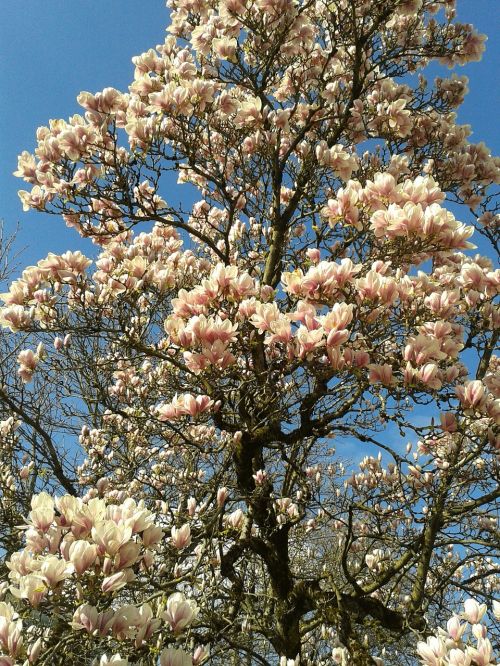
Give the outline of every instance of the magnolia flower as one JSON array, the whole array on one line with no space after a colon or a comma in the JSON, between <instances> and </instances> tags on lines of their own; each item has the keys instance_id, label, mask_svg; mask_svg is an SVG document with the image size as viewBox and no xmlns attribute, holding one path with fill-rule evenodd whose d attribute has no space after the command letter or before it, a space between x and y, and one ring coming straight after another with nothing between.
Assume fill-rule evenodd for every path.
<instances>
[{"instance_id":1,"label":"magnolia flower","mask_svg":"<svg viewBox=\"0 0 500 666\"><path fill-rule=\"evenodd\" d=\"M335 303L332 309L321 319L324 330L329 333L335 331L344 330L351 322L353 318L353 312L354 306L351 304L349 305L345 303Z\"/></svg>"},{"instance_id":2,"label":"magnolia flower","mask_svg":"<svg viewBox=\"0 0 500 666\"><path fill-rule=\"evenodd\" d=\"M161 622L160 618L154 618L152 609L149 604L145 603L138 608L138 616L136 621L137 633L135 639L135 646L138 647L145 641L149 639L156 630L161 626Z\"/></svg>"},{"instance_id":3,"label":"magnolia flower","mask_svg":"<svg viewBox=\"0 0 500 666\"><path fill-rule=\"evenodd\" d=\"M461 624L458 616L454 616L448 620L447 625L447 630L449 635L454 641L458 642L461 638L465 631L467 627L466 623Z\"/></svg>"},{"instance_id":4,"label":"magnolia flower","mask_svg":"<svg viewBox=\"0 0 500 666\"><path fill-rule=\"evenodd\" d=\"M9 619L0 615L0 648L14 657L16 656L23 643L22 636L22 632L23 624L22 620L17 618L15 619L12 617Z\"/></svg>"},{"instance_id":5,"label":"magnolia flower","mask_svg":"<svg viewBox=\"0 0 500 666\"><path fill-rule=\"evenodd\" d=\"M242 509L237 509L230 514L226 516L227 523L234 529L239 529L243 526L245 519L245 515Z\"/></svg>"},{"instance_id":6,"label":"magnolia flower","mask_svg":"<svg viewBox=\"0 0 500 666\"><path fill-rule=\"evenodd\" d=\"M348 657L346 649L341 647L335 647L332 651L332 657L334 664L338 664L344 666L347 662Z\"/></svg>"},{"instance_id":7,"label":"magnolia flower","mask_svg":"<svg viewBox=\"0 0 500 666\"><path fill-rule=\"evenodd\" d=\"M224 505L229 493L228 494L228 490L226 487L222 487L217 489L217 503L218 507L222 507Z\"/></svg>"},{"instance_id":8,"label":"magnolia flower","mask_svg":"<svg viewBox=\"0 0 500 666\"><path fill-rule=\"evenodd\" d=\"M120 607L114 614L112 625L112 631L114 636L119 640L123 640L131 635L131 628L135 627L141 624L139 611L136 606L129 604Z\"/></svg>"},{"instance_id":9,"label":"magnolia flower","mask_svg":"<svg viewBox=\"0 0 500 666\"><path fill-rule=\"evenodd\" d=\"M395 383L395 379L392 373L392 367L387 364L379 365L381 364L369 364L369 382L372 384L380 383L386 386L389 386Z\"/></svg>"},{"instance_id":10,"label":"magnolia flower","mask_svg":"<svg viewBox=\"0 0 500 666\"><path fill-rule=\"evenodd\" d=\"M172 543L178 550L182 550L190 545L191 541L191 534L190 525L187 523L182 526L183 527L177 528L174 525L171 530Z\"/></svg>"},{"instance_id":11,"label":"magnolia flower","mask_svg":"<svg viewBox=\"0 0 500 666\"><path fill-rule=\"evenodd\" d=\"M166 611L164 612L162 616L169 624L174 633L178 633L191 624L198 614L198 609L194 601L185 599L187 598L181 593L177 592L172 595L168 598Z\"/></svg>"},{"instance_id":12,"label":"magnolia flower","mask_svg":"<svg viewBox=\"0 0 500 666\"><path fill-rule=\"evenodd\" d=\"M109 593L114 592L124 587L134 576L130 569L125 571L121 571L110 576L105 578L102 583L101 588L104 593Z\"/></svg>"},{"instance_id":13,"label":"magnolia flower","mask_svg":"<svg viewBox=\"0 0 500 666\"><path fill-rule=\"evenodd\" d=\"M106 553L111 556L115 555L123 544L125 544L132 537L132 527L122 524L117 524L111 520L103 520L98 523L92 529L92 538L99 547L102 553Z\"/></svg>"},{"instance_id":14,"label":"magnolia flower","mask_svg":"<svg viewBox=\"0 0 500 666\"><path fill-rule=\"evenodd\" d=\"M82 504L81 499L68 495L55 498L55 505L60 515L57 522L62 526L70 525L74 519Z\"/></svg>"},{"instance_id":15,"label":"magnolia flower","mask_svg":"<svg viewBox=\"0 0 500 666\"><path fill-rule=\"evenodd\" d=\"M417 642L417 652L422 658L424 666L442 666L441 658L445 656L447 650L444 642L440 637L430 636L426 642Z\"/></svg>"},{"instance_id":16,"label":"magnolia flower","mask_svg":"<svg viewBox=\"0 0 500 666\"><path fill-rule=\"evenodd\" d=\"M160 653L160 666L193 666L193 662L191 656L182 650L179 649L167 648Z\"/></svg>"},{"instance_id":17,"label":"magnolia flower","mask_svg":"<svg viewBox=\"0 0 500 666\"><path fill-rule=\"evenodd\" d=\"M259 469L256 473L252 475L256 485L259 486L263 485L266 480L268 476L267 472L265 470Z\"/></svg>"},{"instance_id":18,"label":"magnolia flower","mask_svg":"<svg viewBox=\"0 0 500 666\"><path fill-rule=\"evenodd\" d=\"M477 666L494 666L494 662L492 662L493 653L493 649L490 641L486 638L479 638L477 642L477 648L469 647L470 654L472 658Z\"/></svg>"},{"instance_id":19,"label":"magnolia flower","mask_svg":"<svg viewBox=\"0 0 500 666\"><path fill-rule=\"evenodd\" d=\"M460 386L456 388L456 392L462 405L466 408L479 408L484 399L485 391L482 381L477 380L466 382L465 386Z\"/></svg>"},{"instance_id":20,"label":"magnolia flower","mask_svg":"<svg viewBox=\"0 0 500 666\"><path fill-rule=\"evenodd\" d=\"M472 633L476 639L485 638L486 638L487 631L487 627L485 625L481 624L476 624L472 625Z\"/></svg>"},{"instance_id":21,"label":"magnolia flower","mask_svg":"<svg viewBox=\"0 0 500 666\"><path fill-rule=\"evenodd\" d=\"M441 429L445 432L449 432L451 433L457 431L457 420L455 414L450 412L440 413Z\"/></svg>"},{"instance_id":22,"label":"magnolia flower","mask_svg":"<svg viewBox=\"0 0 500 666\"><path fill-rule=\"evenodd\" d=\"M438 376L439 374L439 370L438 366L434 363L427 363L423 366L416 372L417 376L420 381L424 384L433 389L438 389L442 387L442 383Z\"/></svg>"},{"instance_id":23,"label":"magnolia flower","mask_svg":"<svg viewBox=\"0 0 500 666\"><path fill-rule=\"evenodd\" d=\"M224 38L217 38L212 41L212 48L214 52L219 58L224 59L231 61L234 61L237 45L237 40L234 38L222 37Z\"/></svg>"},{"instance_id":24,"label":"magnolia flower","mask_svg":"<svg viewBox=\"0 0 500 666\"><path fill-rule=\"evenodd\" d=\"M42 577L38 575L30 574L20 578L18 588L13 586L10 587L10 591L16 598L26 598L32 607L36 608L45 596L48 590Z\"/></svg>"},{"instance_id":25,"label":"magnolia flower","mask_svg":"<svg viewBox=\"0 0 500 666\"><path fill-rule=\"evenodd\" d=\"M84 604L76 609L73 615L72 621L70 625L73 629L78 630L85 629L90 635L94 632L98 624L99 613L97 608L88 604Z\"/></svg>"},{"instance_id":26,"label":"magnolia flower","mask_svg":"<svg viewBox=\"0 0 500 666\"><path fill-rule=\"evenodd\" d=\"M467 599L464 603L464 612L463 617L471 624L475 624L479 623L486 612L487 608L486 604L478 604L478 602L473 599Z\"/></svg>"},{"instance_id":27,"label":"magnolia flower","mask_svg":"<svg viewBox=\"0 0 500 666\"><path fill-rule=\"evenodd\" d=\"M373 553L365 555L365 562L368 568L372 570L376 571L383 555L381 551L377 549Z\"/></svg>"},{"instance_id":28,"label":"magnolia flower","mask_svg":"<svg viewBox=\"0 0 500 666\"><path fill-rule=\"evenodd\" d=\"M291 658L287 659L287 657L283 656L280 659L279 666L298 666L300 659L298 656L294 659Z\"/></svg>"},{"instance_id":29,"label":"magnolia flower","mask_svg":"<svg viewBox=\"0 0 500 666\"><path fill-rule=\"evenodd\" d=\"M448 657L448 666L470 666L472 659L471 655L467 653L460 649L454 648L449 651Z\"/></svg>"},{"instance_id":30,"label":"magnolia flower","mask_svg":"<svg viewBox=\"0 0 500 666\"><path fill-rule=\"evenodd\" d=\"M215 403L208 395L200 395L196 396L187 393L182 395L175 395L173 399L170 403L165 403L159 406L158 411L160 420L164 421L177 419L185 415L195 417L199 415L212 410Z\"/></svg>"},{"instance_id":31,"label":"magnolia flower","mask_svg":"<svg viewBox=\"0 0 500 666\"><path fill-rule=\"evenodd\" d=\"M0 666L15 666L15 659L5 655L0 655Z\"/></svg>"},{"instance_id":32,"label":"magnolia flower","mask_svg":"<svg viewBox=\"0 0 500 666\"><path fill-rule=\"evenodd\" d=\"M138 560L142 545L132 541L124 544L119 550L114 559L114 567L117 569L123 569L131 566Z\"/></svg>"},{"instance_id":33,"label":"magnolia flower","mask_svg":"<svg viewBox=\"0 0 500 666\"><path fill-rule=\"evenodd\" d=\"M43 532L47 532L54 520L54 500L47 493L43 492L32 497L31 504L32 510L29 514L29 520L35 528Z\"/></svg>"},{"instance_id":34,"label":"magnolia flower","mask_svg":"<svg viewBox=\"0 0 500 666\"><path fill-rule=\"evenodd\" d=\"M150 548L156 546L161 540L163 536L163 531L160 527L152 525L146 528L142 534L142 543L145 548Z\"/></svg>"},{"instance_id":35,"label":"magnolia flower","mask_svg":"<svg viewBox=\"0 0 500 666\"><path fill-rule=\"evenodd\" d=\"M250 98L240 104L240 106L234 119L234 122L237 127L242 127L246 125L255 125L260 124L262 117L261 111L262 107L262 103L260 98L254 97L256 98Z\"/></svg>"},{"instance_id":36,"label":"magnolia flower","mask_svg":"<svg viewBox=\"0 0 500 666\"><path fill-rule=\"evenodd\" d=\"M255 300L255 310L250 318L250 322L260 331L265 331L271 329L273 323L282 316L276 303L260 303Z\"/></svg>"},{"instance_id":37,"label":"magnolia flower","mask_svg":"<svg viewBox=\"0 0 500 666\"><path fill-rule=\"evenodd\" d=\"M77 540L70 545L69 550L69 560L72 564L77 575L81 575L85 571L93 564L97 556L97 547L95 544L91 544L84 540Z\"/></svg>"},{"instance_id":38,"label":"magnolia flower","mask_svg":"<svg viewBox=\"0 0 500 666\"><path fill-rule=\"evenodd\" d=\"M198 666L204 662L208 658L209 654L209 649L205 646L198 646L194 651L192 660L193 662L193 666Z\"/></svg>"},{"instance_id":39,"label":"magnolia flower","mask_svg":"<svg viewBox=\"0 0 500 666\"><path fill-rule=\"evenodd\" d=\"M39 638L28 648L28 659L29 663L36 663L41 653L43 645L43 642L41 638Z\"/></svg>"},{"instance_id":40,"label":"magnolia flower","mask_svg":"<svg viewBox=\"0 0 500 666\"><path fill-rule=\"evenodd\" d=\"M9 328L13 333L29 327L32 322L30 315L21 304L13 304L0 309L0 327ZM5 293L0 296L7 297Z\"/></svg>"},{"instance_id":41,"label":"magnolia flower","mask_svg":"<svg viewBox=\"0 0 500 666\"><path fill-rule=\"evenodd\" d=\"M65 561L54 555L49 555L43 559L39 570L41 575L48 586L52 588L57 586L59 582L60 582L69 576L71 572L71 567L69 567Z\"/></svg>"}]
</instances>

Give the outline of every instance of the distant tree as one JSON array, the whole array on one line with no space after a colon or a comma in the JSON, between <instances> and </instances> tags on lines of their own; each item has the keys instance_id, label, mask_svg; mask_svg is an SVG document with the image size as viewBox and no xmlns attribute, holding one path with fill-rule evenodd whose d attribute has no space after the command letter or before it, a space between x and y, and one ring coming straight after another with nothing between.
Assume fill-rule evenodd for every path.
<instances>
[{"instance_id":1,"label":"distant tree","mask_svg":"<svg viewBox=\"0 0 500 666\"><path fill-rule=\"evenodd\" d=\"M78 251L52 255L27 268L2 296L3 356L0 410L2 548L5 556L0 613L0 665L246 665L413 664L463 666L492 664L499 623L481 624L499 589L498 537L500 382L496 349L500 317L496 302L500 278L489 257L471 254L473 230L485 253L497 252L498 222L493 195L500 176L500 163L483 144L469 143L470 127L456 125L456 111L468 90L466 77L425 79L425 67L434 60L451 67L480 59L485 38L456 20L453 0L169 0L171 23L164 43L133 59L136 74L127 94L111 88L77 97L85 112L38 129L35 155L23 151L16 174L33 187L19 193L24 207L57 215L100 248L95 264ZM457 222L447 203L461 204L472 225ZM177 205L171 173L176 173L187 203ZM469 631L456 615L439 631L464 602Z\"/></svg>"}]
</instances>

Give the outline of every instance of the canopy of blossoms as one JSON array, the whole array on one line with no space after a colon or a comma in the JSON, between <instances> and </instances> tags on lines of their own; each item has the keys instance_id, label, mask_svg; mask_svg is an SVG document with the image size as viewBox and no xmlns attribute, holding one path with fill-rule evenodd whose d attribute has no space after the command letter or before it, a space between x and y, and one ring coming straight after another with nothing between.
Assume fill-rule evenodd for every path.
<instances>
[{"instance_id":1,"label":"canopy of blossoms","mask_svg":"<svg viewBox=\"0 0 500 666\"><path fill-rule=\"evenodd\" d=\"M470 143L471 127L457 124L456 111L468 90L466 76L425 79L430 62L452 67L481 59L485 37L455 20L454 0L169 0L170 22L164 43L134 58L135 75L127 92L112 88L79 94L80 113L38 129L35 153L22 152L16 173L28 185L19 193L24 208L53 213L95 244L94 260L77 251L50 255L24 270L1 297L0 321L7 351L0 390L1 510L5 524L0 611L0 666L75 664L165 666L240 664L297 666L423 664L427 666L493 666L498 625L498 534L500 387L498 355L500 271L492 263L499 232L493 193L500 180L500 163L483 144ZM191 203L179 205L172 174Z\"/></svg>"}]
</instances>

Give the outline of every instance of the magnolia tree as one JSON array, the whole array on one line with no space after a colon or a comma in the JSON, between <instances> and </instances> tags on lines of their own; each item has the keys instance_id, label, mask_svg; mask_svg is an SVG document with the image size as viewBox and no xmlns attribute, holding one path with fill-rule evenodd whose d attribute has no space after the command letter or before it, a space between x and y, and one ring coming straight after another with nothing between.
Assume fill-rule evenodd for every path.
<instances>
[{"instance_id":1,"label":"magnolia tree","mask_svg":"<svg viewBox=\"0 0 500 666\"><path fill-rule=\"evenodd\" d=\"M235 665L424 664L428 666L494 665L499 612L492 602L499 589L497 523L500 386L496 348L500 317L495 303L500 281L491 259L474 253L475 244L491 257L498 239L493 187L500 182L500 164L483 144L469 143L470 127L456 124L456 111L468 90L466 77L425 79L428 64L460 65L480 59L485 38L455 19L454 0L169 0L170 22L164 43L134 58L135 74L127 93L112 88L79 94L82 113L38 129L36 153L22 152L16 174L30 185L20 196L24 207L59 216L99 250L94 263L79 251L50 256L27 268L2 296L5 349L1 390L3 601L0 605L0 665L133 664L148 666Z\"/></svg>"}]
</instances>

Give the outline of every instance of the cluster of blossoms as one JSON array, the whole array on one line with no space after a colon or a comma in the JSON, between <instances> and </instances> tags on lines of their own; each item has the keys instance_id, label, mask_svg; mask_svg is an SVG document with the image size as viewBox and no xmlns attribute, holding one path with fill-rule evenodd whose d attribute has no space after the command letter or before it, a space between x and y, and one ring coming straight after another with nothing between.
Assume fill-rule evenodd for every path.
<instances>
[{"instance_id":1,"label":"cluster of blossoms","mask_svg":"<svg viewBox=\"0 0 500 666\"><path fill-rule=\"evenodd\" d=\"M417 650L422 666L493 666L497 664L491 643L487 636L488 626L483 623L487 608L485 604L479 604L473 599L467 599L464 604L464 612L460 615L453 616L447 623L446 630L439 628L436 634L428 637L426 641L417 642ZM348 666L350 662L349 656L345 648L337 647L332 650L332 663L342 666ZM287 659L283 657L280 661L280 666L296 666L298 659ZM498 602L493 602L493 611L496 618L500 617L500 607ZM373 657L373 663L379 666L384 666L384 657Z\"/></svg>"},{"instance_id":2,"label":"cluster of blossoms","mask_svg":"<svg viewBox=\"0 0 500 666\"><path fill-rule=\"evenodd\" d=\"M55 500L45 492L33 497L26 532L26 549L20 554L13 555L9 563L10 578L13 583L12 591L18 598L26 598L32 606L37 607L41 600L62 582L96 567L102 577L101 590L107 594L120 589L134 578L134 567L140 564L147 569L154 559L154 549L162 537L162 529L154 525L154 516L142 505L128 499L121 505L106 505L104 500L93 498L85 505L81 499L66 495Z\"/></svg>"},{"instance_id":3,"label":"cluster of blossoms","mask_svg":"<svg viewBox=\"0 0 500 666\"><path fill-rule=\"evenodd\" d=\"M8 293L0 294L4 304L0 314L2 326L7 327L14 332L28 329L37 321L42 328L49 329L56 324L62 306L67 304L70 308L97 307L103 310L120 294L143 292L145 298L148 291L163 294L191 274L202 272L207 267L188 250L182 251L182 241L174 229L157 224L150 233L141 233L124 246L125 239L110 241L96 260L96 269L89 280L88 269L93 262L79 252L67 252L62 255L50 254L36 265L26 268L19 279L11 283ZM35 365L33 353L19 360L27 367ZM54 342L56 349L67 346L68 340Z\"/></svg>"},{"instance_id":4,"label":"cluster of blossoms","mask_svg":"<svg viewBox=\"0 0 500 666\"><path fill-rule=\"evenodd\" d=\"M300 8L291 2L280 2L279 11L266 2L221 2L217 5L172 1L170 33L164 43L134 58L135 76L127 94L110 87L97 94L82 92L77 100L85 112L38 129L36 154L22 153L16 174L34 187L20 193L24 208L48 209L66 198L62 211L68 222L87 234L93 230L92 217L103 236L125 230L130 212L116 200L111 190L97 193L95 186L107 171L122 169L134 155L157 149L162 154L161 142L170 142L181 157L186 154L184 130L190 124L195 145L188 148L205 167L205 171L183 165L181 178L202 188L212 177L212 154L219 149L226 157L218 175L230 180L240 164L248 163L260 152L276 146L280 155L300 163L313 159L319 168L346 182L360 167L354 146L368 138L407 138L413 150L432 141L447 141L448 155L431 165L450 183L462 182L462 194L470 202L478 196L476 187L498 182L498 163L484 146L467 143L468 129L456 125L453 110L461 103L467 84L463 78L437 79L436 98L443 102L440 110L428 109L434 97L419 99L412 89L389 78L374 53L355 53L347 37L339 35L332 55L332 38L324 26L342 15L341 3L334 10L319 1L312 8ZM456 227L449 215L431 205L428 212L409 197L406 205L390 201L387 212L374 209L371 224L379 236L396 237L408 229L430 228L460 248L466 243L467 231ZM411 12L400 4L387 22L388 38L395 48L411 34L411 46L435 59L436 22L420 22L420 11L437 12L440 3L411 3ZM279 51L280 77L270 77L265 98L278 101L274 107L243 85L235 85L230 73L236 62L247 68L274 56L272 35L280 33L286 25L287 36ZM468 25L457 25L438 36L448 47L442 49L442 59L462 64L480 58L484 40ZM167 207L153 182L146 178L134 187L132 223L144 217L161 218ZM235 178L230 187L213 198L226 199L238 211L256 193ZM333 143L327 139L332 117L345 118L347 141ZM361 67L366 88L363 95L349 96L356 84L351 73ZM196 229L196 239L209 239L218 226L216 218ZM113 132L117 128L125 131L130 146L116 148ZM88 197L87 211L78 211L78 197ZM359 6L360 20L368 19L369 7ZM210 146L206 145L205 123L210 126ZM65 165L68 160L78 166L68 174ZM310 100L312 90L319 103ZM227 220L227 210L218 212Z\"/></svg>"},{"instance_id":5,"label":"cluster of blossoms","mask_svg":"<svg viewBox=\"0 0 500 666\"><path fill-rule=\"evenodd\" d=\"M121 641L135 637L135 646L140 647L142 643L150 638L151 632L158 628L155 624L159 625L161 620L152 620L147 616L152 612L147 603L138 609L133 606L123 607L115 612L111 610L98 615L95 608L82 606L75 614L75 618L71 625L74 630L84 629L90 634L101 637L111 634ZM0 659L1 666L15 666L22 663L20 659L26 656L25 665L37 663L50 636L50 632L30 643L25 649L23 631L23 621L13 606L7 602L0 602L0 645L2 652ZM182 649L166 648L161 653L159 659L160 666L195 666L202 663L208 654L205 650L198 648L192 657ZM115 666L130 666L128 658L118 653L109 657L105 654L100 657L99 666L111 664ZM165 615L172 618L172 602ZM179 624L178 619L174 620Z\"/></svg>"},{"instance_id":6,"label":"cluster of blossoms","mask_svg":"<svg viewBox=\"0 0 500 666\"><path fill-rule=\"evenodd\" d=\"M181 349L187 367L197 374L211 367L222 370L236 363L235 345L248 338L248 323L262 335L270 358L283 348L288 359L324 358L337 372L349 366L369 369L369 381L390 387L396 382L394 371L399 370L406 385L418 384L434 389L461 378L462 370L457 358L463 345L461 327L440 318L470 307L482 307L487 316L490 311L494 327L498 316L488 303L498 292L500 282L499 271L493 271L488 263L463 257L461 266L457 261L460 255L444 258L431 283L422 272L412 278L392 266L392 262L374 262L368 272L347 258L337 262L322 260L312 252L313 263L307 272L297 269L282 275L283 290L297 301L296 309L284 313L272 299L274 291L235 266L216 265L202 282L190 290L180 288L172 302L173 313L166 318L167 338L159 343L162 348ZM189 251L181 252L179 239L173 231L156 226L150 234L140 234L127 248L114 241L97 260L98 271L84 280L81 272L91 263L82 257L55 256L24 272L3 297L6 304L1 312L4 324L15 330L37 319L46 328L59 323L55 303L62 300L62 286L69 284L65 297L72 308L103 307L119 294L142 292L144 299L148 289L163 291L186 281L186 268L191 265L189 273L202 268ZM396 366L377 361L388 358L385 349L378 353L352 326L361 319L369 322L400 315L403 308L414 312L420 300L430 319L416 328L415 334L408 337L404 352ZM493 399L477 381L457 387L457 393L464 407L498 418L498 403L494 401L496 387L489 386ZM197 396L197 405L186 406L186 398L175 398L171 408L163 407L163 419L178 414L198 414L212 407L210 397ZM19 354L19 374L25 382L30 381L40 360L46 353L41 343L36 352L25 350ZM56 338L53 343L56 350L68 345L69 341ZM36 300L41 292L54 295ZM452 290L450 268L454 273Z\"/></svg>"},{"instance_id":7,"label":"cluster of blossoms","mask_svg":"<svg viewBox=\"0 0 500 666\"><path fill-rule=\"evenodd\" d=\"M194 660L182 650L173 648L166 648L160 653L158 662L159 666L192 666L201 662L195 658ZM120 653L108 657L105 653L100 659L99 666L106 666L110 665L117 666L131 666L131 662L126 657L122 657Z\"/></svg>"},{"instance_id":8,"label":"cluster of blossoms","mask_svg":"<svg viewBox=\"0 0 500 666\"><path fill-rule=\"evenodd\" d=\"M283 289L292 297L299 298L296 310L282 312L276 302L266 302L269 292L255 296L260 286L247 274L238 272L234 266L228 268L218 265L204 282L190 291L181 290L173 303L174 312L165 323L169 341L175 347L190 350L183 353L187 366L197 373L212 365L222 370L237 361L232 351L246 320L261 333L271 356L276 345L284 346L288 358L312 358L312 352L326 352L331 365L338 370L347 365L370 366L370 382L379 382L389 386L395 381L391 365L370 363L369 347L358 334L353 336L349 324L361 318L369 321L400 308L415 309L416 301L421 300L430 317L449 314L450 292L434 282L432 294L429 281L422 282L423 273L414 278L393 269L390 262L375 262L363 277L355 277L364 268L347 258L340 262L318 261L305 273L300 269L282 275ZM463 345L461 327L440 319L433 319L417 327L416 334L409 337L402 357L404 382L409 385L415 382L437 389L461 376L461 368L456 362ZM475 286L476 303L489 300L499 290L500 272L477 267L477 275L472 279L473 268L467 262L461 277L463 293L470 293ZM494 418L498 406L489 401L489 412ZM455 291L450 297L458 304L461 295ZM448 287L447 274L442 286ZM200 348L199 352L192 353L192 348Z\"/></svg>"},{"instance_id":9,"label":"cluster of blossoms","mask_svg":"<svg viewBox=\"0 0 500 666\"><path fill-rule=\"evenodd\" d=\"M399 238L412 239L419 242L423 250L427 247L440 251L474 247L466 240L471 236L473 229L457 222L452 214L440 205L444 200L445 196L432 176L419 176L414 179L406 179L398 184L396 178L390 173L375 173L373 181L368 180L364 187L357 181L350 180L336 192L335 198L330 199L322 212L332 226L338 223L349 224L361 232L367 225L376 238L382 241L394 241ZM424 250L421 261L427 258Z\"/></svg>"},{"instance_id":10,"label":"cluster of blossoms","mask_svg":"<svg viewBox=\"0 0 500 666\"><path fill-rule=\"evenodd\" d=\"M0 421L0 523L5 527L11 522L21 523L31 491L32 475L35 464L33 460L20 446L22 421L12 415ZM13 534L10 539L10 547L20 547L21 541L18 534Z\"/></svg>"},{"instance_id":11,"label":"cluster of blossoms","mask_svg":"<svg viewBox=\"0 0 500 666\"><path fill-rule=\"evenodd\" d=\"M12 283L8 292L0 295L6 306L2 309L1 324L14 332L28 328L36 317L42 324L49 321L57 299L57 293L67 284L69 289L68 298L74 297L85 272L92 262L79 251L75 252L67 252L62 255L49 254L47 258L38 262L37 266L30 266L23 271L21 278ZM29 368L31 363L30 358L20 361Z\"/></svg>"},{"instance_id":12,"label":"cluster of blossoms","mask_svg":"<svg viewBox=\"0 0 500 666\"><path fill-rule=\"evenodd\" d=\"M491 642L487 636L487 626L483 623L485 614L487 609L485 604L479 604L473 599L467 599L464 604L464 612L459 616L454 616L448 621L446 630L439 629L437 635L429 637L426 641L417 643L417 650L423 666L495 666L496 661ZM500 607L498 602L494 602L493 610L496 619L500 619Z\"/></svg>"},{"instance_id":13,"label":"cluster of blossoms","mask_svg":"<svg viewBox=\"0 0 500 666\"><path fill-rule=\"evenodd\" d=\"M85 501L69 495L53 498L46 492L33 496L25 534L26 545L22 551L13 554L7 562L10 584L8 591L15 598L26 601L31 607L40 610L57 602L71 617L69 627L76 632L84 631L101 645L104 639L127 643L130 649L156 643L166 632L175 638L181 635L196 618L198 610L194 601L187 599L182 592L158 596L160 603L116 603L127 597L123 593L136 581L146 582L158 564L156 554L165 535L152 513L141 503L129 498L118 504L109 503L105 499L93 498ZM21 620L25 613L22 606L3 603L0 608L5 626L1 633L5 665L14 666L22 653L24 643L31 640L26 652L30 664L36 662L44 644L50 644L50 628L41 633L26 630L30 625L29 619ZM201 646L193 656L180 650L164 649L160 662L166 666L179 663L200 664L208 654ZM179 546L173 537L173 547Z\"/></svg>"},{"instance_id":14,"label":"cluster of blossoms","mask_svg":"<svg viewBox=\"0 0 500 666\"><path fill-rule=\"evenodd\" d=\"M2 494L1 499L2 503L12 501L16 488L16 476L18 476L15 470L15 455L16 445L18 441L17 430L22 423L12 416L0 421L0 487ZM29 473L29 466L24 466L20 472L21 478L26 478Z\"/></svg>"}]
</instances>

